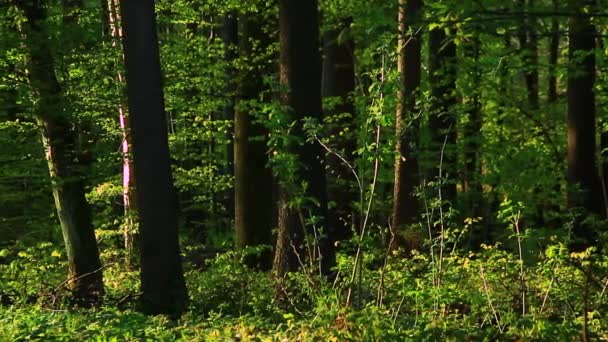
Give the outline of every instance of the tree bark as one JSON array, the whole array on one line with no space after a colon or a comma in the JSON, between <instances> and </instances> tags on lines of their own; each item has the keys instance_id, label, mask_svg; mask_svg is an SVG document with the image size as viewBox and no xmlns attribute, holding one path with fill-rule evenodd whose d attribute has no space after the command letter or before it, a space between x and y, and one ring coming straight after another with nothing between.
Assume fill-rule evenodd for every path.
<instances>
[{"instance_id":1,"label":"tree bark","mask_svg":"<svg viewBox=\"0 0 608 342\"><path fill-rule=\"evenodd\" d=\"M320 259L321 273L328 275L335 258L331 241L332 235L325 223L327 216L327 198L324 165L324 152L319 144L306 142L303 130L303 118L307 116L318 119L322 118L321 93L321 57L319 51L319 24L317 0L281 0L279 17L280 27L280 82L287 90L282 100L295 124L291 132L291 136L301 141L290 143L285 152L297 155L298 165L295 177L297 184L288 184L284 181L280 181L279 217L278 224L279 233L275 253L274 270L276 275L281 278L289 271L299 267L294 261L292 243L298 250L307 236L316 235L312 227L301 221L305 218L313 217L318 218L316 236L324 235L317 240L319 253L310 253L307 262L314 264ZM288 203L294 199L295 192L289 189L300 185L300 180L309 183L303 196L315 198L316 204L307 201L297 208L288 207ZM323 232L319 231L320 226L324 228Z\"/></svg>"},{"instance_id":2,"label":"tree bark","mask_svg":"<svg viewBox=\"0 0 608 342\"><path fill-rule=\"evenodd\" d=\"M227 101L223 110L223 119L230 122L235 122L236 89L236 85L234 80L236 76L236 71L233 64L238 55L237 51L238 41L238 21L236 12L229 12L224 15L221 36L225 48L224 59L227 65L225 78L226 82ZM234 156L235 149L233 136L234 134L234 129L228 132L230 136L225 150L226 162L224 173L230 175L235 175ZM225 205L226 211L230 218L235 214L235 190L232 186L222 200Z\"/></svg>"},{"instance_id":3,"label":"tree bark","mask_svg":"<svg viewBox=\"0 0 608 342\"><path fill-rule=\"evenodd\" d=\"M121 12L123 31L123 46L126 65L126 77L131 129L134 167L138 170L136 174L136 195L140 226L141 271L142 310L149 314L167 313L178 316L186 309L188 298L180 257L177 228L176 196L171 173L167 127L161 79L161 69L154 8L154 2L150 0L135 1L123 0L121 4Z\"/></svg>"},{"instance_id":4,"label":"tree bark","mask_svg":"<svg viewBox=\"0 0 608 342\"><path fill-rule=\"evenodd\" d=\"M551 34L549 46L549 63L550 71L548 79L548 102L552 104L556 103L558 99L557 86L557 74L556 76L559 55L560 35L560 27L559 20L557 17L553 17L551 23ZM553 0L553 9L557 12L559 8L558 4L558 0Z\"/></svg>"},{"instance_id":5,"label":"tree bark","mask_svg":"<svg viewBox=\"0 0 608 342\"><path fill-rule=\"evenodd\" d=\"M88 162L83 160L78 152L78 138L66 109L67 102L54 71L54 61L49 44L48 33L44 29L47 16L45 1L34 0L27 3L21 2L19 4L27 19L26 46L29 54L30 72L30 83L38 98L37 107L38 116L36 119L41 129L42 139L52 183L52 191L66 247L66 253L68 258L70 286L76 299L97 301L104 293L100 260L92 220L91 210L85 198L85 182Z\"/></svg>"},{"instance_id":6,"label":"tree bark","mask_svg":"<svg viewBox=\"0 0 608 342\"><path fill-rule=\"evenodd\" d=\"M389 248L394 249L400 247L404 247L408 250L417 248L416 239L405 239L403 234L406 227L414 223L419 215L419 204L414 192L419 183L419 167L415 151L419 132L415 101L421 78L421 39L418 27L414 25L421 14L423 0L399 0L398 19L399 36L398 41L398 57L397 64L400 88L397 93L397 103L395 127L397 157L395 161L392 218L390 227ZM413 121L411 128L406 127L408 119Z\"/></svg>"},{"instance_id":7,"label":"tree bark","mask_svg":"<svg viewBox=\"0 0 608 342\"><path fill-rule=\"evenodd\" d=\"M568 113L567 117L568 133L568 164L567 177L569 189L568 194L568 207L582 209L588 214L603 216L604 209L596 159L596 110L594 90L596 68L595 53L595 44L596 30L589 17L581 12L569 17L569 58L570 62L568 76ZM596 235L590 227L581 220L576 221L572 232L580 241L579 247L589 246L595 242ZM579 6L572 1L572 10L580 11ZM586 4L592 4L591 0Z\"/></svg>"},{"instance_id":8,"label":"tree bark","mask_svg":"<svg viewBox=\"0 0 608 342\"><path fill-rule=\"evenodd\" d=\"M252 103L259 99L260 95L264 89L263 76L268 70L268 65L262 65L255 62L255 55L266 49L270 43L270 38L263 30L263 22L253 14L240 14L238 18L239 24L239 50L240 58L246 66L237 75L237 102L235 114L234 162L235 182L235 220L236 242L237 248L241 249L249 246L272 245L272 230L275 226L276 214L273 193L273 180L272 173L268 166L267 143L266 139L267 131L263 125L256 120ZM272 255L269 251L264 253L258 258L248 259L247 263L251 266L257 266L263 269L270 269L272 262Z\"/></svg>"},{"instance_id":9,"label":"tree bark","mask_svg":"<svg viewBox=\"0 0 608 342\"><path fill-rule=\"evenodd\" d=\"M454 203L456 196L456 155L455 151L456 137L456 124L455 105L457 104L456 91L456 46L452 38L447 35L444 28L435 28L430 31L429 44L429 68L431 88L431 111L429 121L429 126L431 137L431 156L434 167L432 175L434 179L438 184L438 188L441 192L441 199L443 203Z\"/></svg>"},{"instance_id":10,"label":"tree bark","mask_svg":"<svg viewBox=\"0 0 608 342\"><path fill-rule=\"evenodd\" d=\"M129 124L129 117L126 108L125 99L121 96L117 108L120 129L122 137L121 148L122 166L122 185L123 189L122 194L124 218L123 227L123 241L126 254L126 262L130 265L134 264L136 255L138 236L137 232L138 228L134 178L134 169L132 161L131 150L132 145ZM112 39L112 46L116 47L118 42L122 39L122 29L120 26L119 7L118 0L107 0L108 17L106 18ZM119 71L116 76L116 80L119 85L124 86L125 82L123 74ZM124 57L121 53L121 58L120 62L124 64Z\"/></svg>"},{"instance_id":11,"label":"tree bark","mask_svg":"<svg viewBox=\"0 0 608 342\"><path fill-rule=\"evenodd\" d=\"M536 27L534 18L526 18L522 20L520 30L518 37L525 71L525 80L529 107L533 110L538 110L539 106L539 84L538 61L538 38L535 29ZM527 13L534 4L534 0L520 0L519 5L523 13Z\"/></svg>"},{"instance_id":12,"label":"tree bark","mask_svg":"<svg viewBox=\"0 0 608 342\"><path fill-rule=\"evenodd\" d=\"M323 98L339 98L339 104L332 108L324 108L322 113L326 116L349 114L344 126L338 128L333 134L337 136L342 136L344 140L340 141L340 145L335 147L338 153L341 153L346 160L352 161L356 147L356 135L355 110L352 98L355 87L354 42L348 30L352 19L349 18L340 23L338 27L328 30L323 37L322 94ZM352 182L345 182L345 180L352 180L352 172L336 156L328 156L328 165L331 172L328 176L328 200L335 202L335 206L329 210L328 224L334 231L334 241L341 241L349 239L352 235L353 227L357 227L360 220L358 211L354 209L353 204L359 201L359 189L351 187ZM343 42L341 39L341 35L346 37Z\"/></svg>"},{"instance_id":13,"label":"tree bark","mask_svg":"<svg viewBox=\"0 0 608 342\"><path fill-rule=\"evenodd\" d=\"M480 148L482 143L480 134L483 122L481 107L481 91L479 87L481 83L482 79L479 62L481 43L478 36L475 34L470 43L463 46L465 57L469 58L472 65L472 70L470 70L472 86L471 94L463 97L467 110L468 119L464 127L465 150L463 191L467 194L467 208L469 217L480 217L482 214L483 198L482 193L483 191L481 182L482 170L480 156Z\"/></svg>"}]
</instances>

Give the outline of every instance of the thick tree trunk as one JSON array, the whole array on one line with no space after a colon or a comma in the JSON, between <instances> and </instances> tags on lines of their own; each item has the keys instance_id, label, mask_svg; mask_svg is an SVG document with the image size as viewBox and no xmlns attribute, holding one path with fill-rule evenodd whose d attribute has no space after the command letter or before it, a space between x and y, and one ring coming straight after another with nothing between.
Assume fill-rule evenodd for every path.
<instances>
[{"instance_id":1,"label":"thick tree trunk","mask_svg":"<svg viewBox=\"0 0 608 342\"><path fill-rule=\"evenodd\" d=\"M319 25L317 0L281 0L279 17L280 25L280 80L287 90L282 99L295 123L291 135L301 142L291 142L286 152L295 154L299 163L295 178L297 183L288 184L282 180L279 203L279 237L284 236L278 239L275 254L274 272L280 278L290 270L298 267L291 262L285 263L281 260L295 260L285 255L295 253L291 247L291 242L298 250L307 235L319 237L317 241L319 247L304 261L316 265L317 260L308 260L309 258L320 259L320 266L322 274L328 274L335 258L331 241L332 235L325 223L327 216L327 198L324 165L324 153L320 144L304 142L303 118L307 116L320 119L322 115L321 100L321 57L319 51ZM300 180L309 183L303 196L315 198L318 203L314 204L307 201L297 208L288 207L288 203L294 199L295 192L288 189L300 185ZM309 224L304 224L303 220L312 217L318 218L315 229ZM320 226L324 228L321 236Z\"/></svg>"},{"instance_id":2,"label":"thick tree trunk","mask_svg":"<svg viewBox=\"0 0 608 342\"><path fill-rule=\"evenodd\" d=\"M415 102L416 94L420 85L421 73L421 40L418 28L413 25L421 14L422 0L399 0L398 19L399 36L398 41L398 58L397 65L401 87L397 93L397 105L395 125L395 137L397 156L395 162L392 217L389 240L389 249L404 247L408 250L417 248L416 239L404 239L404 229L415 222L419 214L419 204L414 192L419 183L419 168L415 150L418 138L419 123L415 116L416 106ZM406 127L408 120L414 120L410 128Z\"/></svg>"},{"instance_id":3,"label":"thick tree trunk","mask_svg":"<svg viewBox=\"0 0 608 342\"><path fill-rule=\"evenodd\" d=\"M268 166L267 145L266 141L267 131L261 123L256 122L254 115L254 109L249 102L258 100L260 95L264 89L263 77L269 66L254 62L255 55L268 47L271 39L263 31L263 21L251 14L240 14L239 19L239 55L247 67L242 69L237 76L237 102L235 116L234 161L235 183L235 220L236 242L237 248L241 249L249 246L272 245L272 230L275 226L276 214L273 193L273 180L272 173ZM256 260L251 259L247 261L251 266L258 266L264 269L270 269L272 262L272 255L269 251Z\"/></svg>"},{"instance_id":4,"label":"thick tree trunk","mask_svg":"<svg viewBox=\"0 0 608 342\"><path fill-rule=\"evenodd\" d=\"M334 107L323 110L325 116L349 114L348 121L333 133L337 136L343 136L345 140L338 146L333 147L345 158L352 163L356 146L356 128L354 104L352 98L355 87L354 50L354 42L348 31L345 35L347 40L341 41L340 36L345 30L349 30L351 19L343 21L339 27L326 31L323 37L323 57L322 97L327 98L339 98L339 103ZM327 222L334 232L334 241L341 241L349 239L352 235L353 227L357 227L360 220L358 211L353 208L353 204L359 201L359 189L353 188L348 180L352 180L352 171L335 156L328 156L328 165L331 172L328 176L328 200L335 202L335 206L329 210L329 216Z\"/></svg>"},{"instance_id":5,"label":"thick tree trunk","mask_svg":"<svg viewBox=\"0 0 608 342\"><path fill-rule=\"evenodd\" d=\"M569 189L568 194L568 208L580 208L589 213L603 216L604 209L596 159L596 110L594 90L595 78L595 44L596 30L588 16L579 13L569 18L569 53L570 63L568 77L568 164L567 177ZM575 225L573 232L576 238L580 239L580 248L594 243L596 235L588 225L584 224L582 218ZM578 4L572 3L572 9L579 9Z\"/></svg>"},{"instance_id":6,"label":"thick tree trunk","mask_svg":"<svg viewBox=\"0 0 608 342\"><path fill-rule=\"evenodd\" d=\"M62 90L54 71L54 59L50 52L48 34L44 28L47 15L45 2L36 0L21 5L27 19L27 36L26 43L29 54L30 70L30 82L38 98L37 109L38 115L37 120L41 129L43 143L52 183L52 191L65 242L69 268L70 285L76 299L96 300L104 294L100 259L93 227L90 208L85 198L85 179L87 168L82 166L87 163L78 152L78 139L65 109L66 105Z\"/></svg>"},{"instance_id":7,"label":"thick tree trunk","mask_svg":"<svg viewBox=\"0 0 608 342\"><path fill-rule=\"evenodd\" d=\"M434 166L433 175L434 180L438 182L442 202L454 203L456 196L456 155L455 151L456 137L456 123L455 106L457 102L456 93L456 46L452 38L447 36L444 28L436 28L430 31L429 44L429 68L431 87L431 111L429 121L429 125L431 137L431 153L430 157Z\"/></svg>"},{"instance_id":8,"label":"thick tree trunk","mask_svg":"<svg viewBox=\"0 0 608 342\"><path fill-rule=\"evenodd\" d=\"M161 70L153 0L131 1L126 0L121 2L121 14L124 33L123 44L126 67L127 91L130 117L134 166L138 171L136 175L136 194L140 228L142 310L150 314L167 313L179 316L185 309L188 299L180 257L177 228L176 196L171 173L167 128L161 79Z\"/></svg>"}]
</instances>

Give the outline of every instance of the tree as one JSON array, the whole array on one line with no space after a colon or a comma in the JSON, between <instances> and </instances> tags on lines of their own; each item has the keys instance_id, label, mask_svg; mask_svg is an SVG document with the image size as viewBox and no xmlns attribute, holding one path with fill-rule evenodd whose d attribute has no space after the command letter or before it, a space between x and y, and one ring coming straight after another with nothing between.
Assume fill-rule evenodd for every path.
<instances>
[{"instance_id":1,"label":"tree","mask_svg":"<svg viewBox=\"0 0 608 342\"><path fill-rule=\"evenodd\" d=\"M556 75L559 56L560 40L561 36L560 31L560 23L558 18L554 17L551 21L551 32L549 48L549 60L550 72L548 80L548 90L547 94L548 98L548 102L553 104L558 101L557 82L557 75ZM559 9L558 0L552 0L553 8L556 13Z\"/></svg>"},{"instance_id":2,"label":"tree","mask_svg":"<svg viewBox=\"0 0 608 342\"><path fill-rule=\"evenodd\" d=\"M135 194L134 177L134 169L132 161L131 150L132 143L130 134L128 113L125 108L124 99L122 97L118 100L117 109L120 128L122 139L121 146L122 166L122 184L123 188L122 195L124 215L123 231L124 247L127 254L126 262L130 264L134 264L135 252L137 245L137 223L136 218L137 214ZM112 47L116 47L117 43L122 37L122 28L120 27L119 8L118 0L107 0L107 18L104 18L104 22L108 22L109 31L112 39ZM117 71L116 80L120 86L124 86L124 77L121 71ZM124 57L121 53L121 58L120 62L124 62ZM106 0L102 1L106 4Z\"/></svg>"},{"instance_id":3,"label":"tree","mask_svg":"<svg viewBox=\"0 0 608 342\"><path fill-rule=\"evenodd\" d=\"M538 61L538 39L536 31L535 18L523 17L518 35L520 47L520 53L522 53L525 72L525 80L529 106L531 110L538 110L539 106L539 84ZM519 0L519 6L523 13L529 12L534 6L534 0Z\"/></svg>"},{"instance_id":4,"label":"tree","mask_svg":"<svg viewBox=\"0 0 608 342\"><path fill-rule=\"evenodd\" d=\"M221 30L221 36L224 47L224 58L227 65L225 78L226 86L226 92L229 94L223 110L223 119L231 122L235 122L236 86L234 79L236 75L236 71L234 67L234 62L237 57L238 35L238 23L237 14L234 10L224 14ZM226 166L223 171L229 175L235 175L234 156L235 147L233 138L229 136L226 146ZM225 199L226 207L231 219L234 219L235 207L235 188L233 187L228 190L228 193ZM235 130L231 130L228 135L233 135Z\"/></svg>"},{"instance_id":5,"label":"tree","mask_svg":"<svg viewBox=\"0 0 608 342\"><path fill-rule=\"evenodd\" d=\"M167 126L161 80L161 70L153 0L135 1L123 0L121 4L121 14L123 26L123 45L126 67L127 90L133 146L133 159L136 170L136 193L140 230L142 310L150 314L166 313L180 315L186 308L188 297L182 270L177 232L176 197L172 179L169 152Z\"/></svg>"},{"instance_id":6,"label":"tree","mask_svg":"<svg viewBox=\"0 0 608 342\"><path fill-rule=\"evenodd\" d=\"M414 150L418 136L418 121L416 117L416 93L420 87L421 71L421 40L419 30L415 24L420 15L422 4L421 0L408 1L404 0L399 0L398 19L399 30L398 45L398 59L397 63L400 88L397 94L397 105L395 127L397 156L395 162L393 200L392 219L390 227L391 242L388 244L393 248L403 246L406 242L402 237L403 228L415 222L419 213L418 201L414 193L415 188L419 185L419 170L418 161ZM408 128L408 121L412 121L412 128ZM410 249L418 246L406 246Z\"/></svg>"},{"instance_id":7,"label":"tree","mask_svg":"<svg viewBox=\"0 0 608 342\"><path fill-rule=\"evenodd\" d=\"M242 67L237 77L237 104L235 114L234 162L235 176L235 220L236 242L237 248L272 244L272 230L275 225L276 215L273 193L273 183L272 172L268 167L267 142L267 131L262 123L255 119L255 104L264 89L263 76L268 70L268 64L256 61L256 54L263 54L270 43L270 38L263 28L263 23L257 15L250 13L241 13L238 18L239 24L239 51ZM264 269L269 269L272 263L271 253L263 253L261 258L257 262L251 260L252 265L257 263Z\"/></svg>"},{"instance_id":8,"label":"tree","mask_svg":"<svg viewBox=\"0 0 608 342\"><path fill-rule=\"evenodd\" d=\"M588 15L584 14L574 1L570 1L571 9L576 13L569 18L569 56L568 83L568 113L567 117L568 137L568 155L567 178L569 188L568 193L568 208L581 208L589 213L604 216L604 209L596 159L596 109L594 89L596 72L595 45L596 30ZM595 235L590 226L578 220L573 230L575 237L579 238L584 246L594 243ZM592 5L594 1L586 1L585 5Z\"/></svg>"},{"instance_id":9,"label":"tree","mask_svg":"<svg viewBox=\"0 0 608 342\"><path fill-rule=\"evenodd\" d=\"M356 131L355 110L353 100L355 87L354 42L349 28L353 18L345 18L323 34L322 93L323 98L336 100L337 105L323 108L323 113L326 118L332 115L350 115L344 120L339 120L340 126L334 134L343 137L343 141L339 141L340 145L335 148L348 160L352 160L356 147ZM328 199L335 202L335 206L329 211L328 225L334 230L334 240L339 241L348 239L352 234L352 226L357 226L358 214L351 205L359 199L359 192L346 181L352 178L351 171L339 160L334 156L328 156L328 166L332 172L328 176Z\"/></svg>"},{"instance_id":10,"label":"tree","mask_svg":"<svg viewBox=\"0 0 608 342\"><path fill-rule=\"evenodd\" d=\"M297 161L294 180L297 184L290 184L280 179L278 218L278 232L273 269L279 278L289 271L299 267L293 246L299 249L307 235L313 236L315 233L305 221L309 217L317 218L316 228L325 227L324 220L327 216L327 199L325 175L323 162L324 154L320 144L304 142L303 118L307 116L318 119L322 117L321 98L321 57L319 51L319 26L317 0L281 0L279 17L280 33L280 82L287 89L281 98L294 124L291 134L295 141L290 142L285 152L294 155ZM319 241L319 249L309 250L310 259L320 258L321 273L328 274L334 261L333 249L330 240L331 232L325 230ZM289 205L297 196L304 197L305 202L300 209ZM303 193L296 194L301 181L305 181L307 185ZM312 203L306 198L314 198L317 203Z\"/></svg>"},{"instance_id":11,"label":"tree","mask_svg":"<svg viewBox=\"0 0 608 342\"><path fill-rule=\"evenodd\" d=\"M467 203L468 217L480 217L483 203L481 176L482 172L480 156L481 138L479 133L483 125L483 120L481 108L481 91L479 88L482 78L482 73L480 69L479 61L481 50L481 42L477 33L473 33L473 37L463 47L465 57L471 66L467 73L468 77L468 85L467 94L463 94L462 100L465 108L466 108L467 120L463 127L464 159L463 190L466 194L467 198ZM477 27L472 28L477 30Z\"/></svg>"},{"instance_id":12,"label":"tree","mask_svg":"<svg viewBox=\"0 0 608 342\"><path fill-rule=\"evenodd\" d=\"M434 27L429 34L429 72L431 92L431 109L429 121L429 126L431 138L431 146L430 162L434 165L432 173L434 180L438 182L439 195L442 201L453 202L456 198L456 153L452 150L456 143L456 116L454 112L457 101L456 94L456 46L452 37L445 33L449 28L441 27Z\"/></svg>"},{"instance_id":13,"label":"tree","mask_svg":"<svg viewBox=\"0 0 608 342\"><path fill-rule=\"evenodd\" d=\"M79 152L77 135L69 118L68 104L55 74L55 62L51 52L49 34L46 30L47 5L43 0L19 1L18 4L26 16L26 45L29 55L30 83L37 97L36 118L40 128L51 180L54 200L64 239L68 260L70 285L76 299L97 300L104 293L100 259L93 227L91 210L85 198L85 183L88 163Z\"/></svg>"}]
</instances>

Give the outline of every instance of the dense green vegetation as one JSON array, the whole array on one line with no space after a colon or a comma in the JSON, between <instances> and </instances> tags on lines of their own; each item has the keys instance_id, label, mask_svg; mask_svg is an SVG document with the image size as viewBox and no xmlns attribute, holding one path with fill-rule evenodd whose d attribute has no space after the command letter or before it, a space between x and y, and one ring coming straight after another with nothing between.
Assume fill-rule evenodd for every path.
<instances>
[{"instance_id":1,"label":"dense green vegetation","mask_svg":"<svg viewBox=\"0 0 608 342\"><path fill-rule=\"evenodd\" d=\"M329 341L600 340L608 338L608 201L607 51L605 0L438 0L249 0L245 1L159 0L0 0L0 341L100 341L325 340Z\"/></svg>"}]
</instances>

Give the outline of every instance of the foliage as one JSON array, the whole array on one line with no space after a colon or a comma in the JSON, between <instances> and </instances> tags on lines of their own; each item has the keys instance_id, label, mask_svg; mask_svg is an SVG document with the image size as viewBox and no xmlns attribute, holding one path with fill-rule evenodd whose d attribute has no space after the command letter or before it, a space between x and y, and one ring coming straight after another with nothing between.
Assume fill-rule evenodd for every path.
<instances>
[{"instance_id":1,"label":"foliage","mask_svg":"<svg viewBox=\"0 0 608 342\"><path fill-rule=\"evenodd\" d=\"M117 109L125 104L121 44L104 30L102 6L88 4L78 12L78 31L64 25L62 4L49 0L48 36L70 119L78 131L82 150L94 156L86 182L101 254L106 295L101 306L90 309L77 308L69 299L65 260L36 113L37 96L28 81L28 63L22 28L25 18L12 1L0 1L0 340L115 341L340 340L577 340L585 329L590 339L608 339L608 270L606 221L566 209L567 184L566 79L571 68L565 36L561 37L556 65L547 60L551 24L564 31L568 7L558 1L528 1L528 8L497 1L428 1L420 19L423 45L422 80L415 105L420 111L406 114L407 132L420 130L414 157L421 160L421 185L415 192L424 208L417 221L402 232L408 239L420 242L414 251L387 251L394 179L396 94L402 86L397 68L397 1L321 0L321 35L339 28L338 42L354 41L356 89L345 99L324 97L324 110L334 110L344 101L353 101L354 113L335 113L320 120L294 121L279 100L283 93L275 66L278 46L276 2L265 0L238 1L160 0L156 3L172 169L178 197L183 258L191 303L188 312L176 322L165 316L146 317L136 311L139 283L137 265L124 265L121 133ZM275 179L292 193L290 206L299 210L318 200L303 195L308 184L297 175L302 166L292 151L306 142L324 145L328 161L328 185L357 193L352 215L341 219L352 224L352 239L338 242L337 264L329 281L313 271L291 272L279 286L271 273L249 268L243 260L270 247L262 246L242 251L233 251L232 170L233 119L230 113L240 72L253 70L263 75L266 90L255 99L240 102L269 132L265 139ZM429 150L429 122L434 118L427 36L430 28L445 29L458 48L454 114L458 141L446 150L459 160L446 171L457 176L458 196L451 203L438 195L444 180L434 178L433 170L441 162ZM224 15L256 15L273 41L266 45L252 42L253 55L226 58L238 48L222 40ZM598 47L596 92L600 133L606 145L606 51ZM582 217L598 232L597 243L579 251L571 249L573 224ZM521 42L522 21L532 19L530 27L538 32L539 61L530 64L528 51ZM531 106L527 98L526 73L538 70L540 107ZM471 145L476 147L476 173L471 180L479 185L479 194L466 189L464 182ZM603 15L592 17L600 33L597 46L605 45L606 21ZM549 77L555 77L557 98L549 101ZM472 134L468 129L479 113L481 124ZM287 298L286 305L278 305L277 292ZM607 151L600 151L598 160L604 164ZM306 223L317 223L318 217L305 218ZM301 126L307 136L295 136ZM336 175L347 169L344 180Z\"/></svg>"},{"instance_id":2,"label":"foliage","mask_svg":"<svg viewBox=\"0 0 608 342\"><path fill-rule=\"evenodd\" d=\"M608 327L602 313L608 302L605 293L605 282L600 282L608 273L608 259L592 250L582 253L569 253L564 243L555 240L544 252L537 262L525 266L525 315L522 310L519 263L517 256L499 245L485 246L479 252L466 254L455 252L447 256L439 285L435 266L428 255L416 253L411 260L389 255L382 269L375 266L377 258L371 255L364 260L359 309L343 306L346 284L323 283L312 288L306 279L293 279L289 284L290 307L282 310L275 306L272 279L264 272L252 272L241 262L242 258L231 252L207 260L204 270L193 268L186 274L192 300L190 311L177 322L162 316L147 317L134 311L132 301L123 299L136 294L137 282L124 267L113 266L105 272L105 281L109 292L106 305L96 309L86 310L74 308L64 301L49 301L49 288L62 280L61 253L47 244L13 253L6 249L1 252L1 257L11 261L0 266L4 294L17 301L15 305L4 306L0 312L0 340L45 340L72 341L79 340L102 341L151 339L164 341L175 340L221 340L227 338L274 340L290 339L361 340L461 340L465 339L494 340L499 336L529 340L575 340L583 327L583 311L587 305L590 336L605 338ZM341 267L349 267L349 256L341 255ZM593 268L593 278L587 283L585 268ZM105 254L105 263L115 257Z\"/></svg>"}]
</instances>

